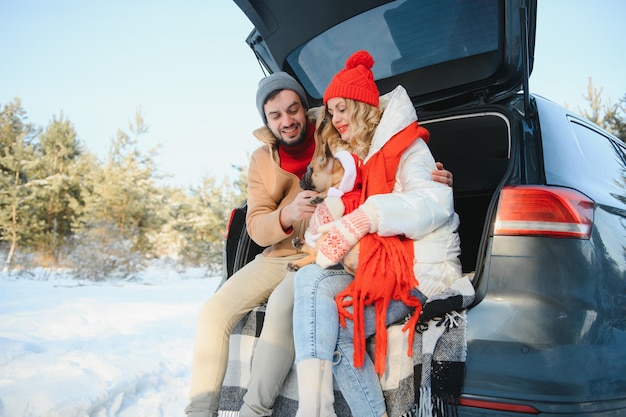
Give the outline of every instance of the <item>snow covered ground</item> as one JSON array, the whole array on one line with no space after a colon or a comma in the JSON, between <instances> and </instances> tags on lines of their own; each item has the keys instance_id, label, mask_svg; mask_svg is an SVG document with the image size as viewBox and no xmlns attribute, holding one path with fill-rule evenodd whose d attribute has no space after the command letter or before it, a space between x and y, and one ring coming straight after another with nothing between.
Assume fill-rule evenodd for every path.
<instances>
[{"instance_id":1,"label":"snow covered ground","mask_svg":"<svg viewBox=\"0 0 626 417\"><path fill-rule=\"evenodd\" d=\"M180 273L170 268L158 267L149 268L139 280L94 283L74 280L59 274L38 273L30 278L0 275L0 417L170 417L183 416L190 382L190 367L197 312L202 302L212 294L220 281L220 277L206 278L204 270L190 270Z\"/></svg>"}]
</instances>

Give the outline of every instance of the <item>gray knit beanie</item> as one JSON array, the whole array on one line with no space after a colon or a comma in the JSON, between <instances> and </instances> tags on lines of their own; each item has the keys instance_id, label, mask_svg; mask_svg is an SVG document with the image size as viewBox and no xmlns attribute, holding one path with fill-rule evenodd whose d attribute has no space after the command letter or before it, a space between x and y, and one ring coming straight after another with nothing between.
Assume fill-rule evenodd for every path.
<instances>
[{"instance_id":1,"label":"gray knit beanie","mask_svg":"<svg viewBox=\"0 0 626 417\"><path fill-rule=\"evenodd\" d=\"M289 74L281 71L272 74L260 80L258 86L256 97L256 104L260 115L264 123L267 124L267 120L264 111L264 105L268 96L275 91L287 89L293 91L298 94L305 109L308 110L308 103L306 94L302 86Z\"/></svg>"}]
</instances>

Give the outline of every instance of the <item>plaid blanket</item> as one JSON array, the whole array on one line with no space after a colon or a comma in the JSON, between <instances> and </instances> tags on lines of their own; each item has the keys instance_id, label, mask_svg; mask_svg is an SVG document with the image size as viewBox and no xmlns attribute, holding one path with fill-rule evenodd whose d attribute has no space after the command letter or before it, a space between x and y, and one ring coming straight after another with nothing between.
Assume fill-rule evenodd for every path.
<instances>
[{"instance_id":1,"label":"plaid blanket","mask_svg":"<svg viewBox=\"0 0 626 417\"><path fill-rule=\"evenodd\" d=\"M431 377L441 373L442 366L449 367L450 362L461 374L461 382L453 391L460 390L466 353L466 314L464 309L460 312L454 311L432 320L415 334L412 357L407 356L408 346L407 332L402 331L403 323L394 324L388 328L388 344L387 361L384 375L380 379L386 401L388 417L406 417L418 415L449 414L441 404L436 404L438 398L442 398L435 388L441 385L435 378L431 381ZM237 417L249 381L251 364L255 346L263 324L265 304L249 312L233 329L230 339L230 357L221 395L219 415L223 417ZM275 403L273 411L273 417L290 417L296 414L298 401L296 369L294 364ZM338 417L351 417L351 412L337 386L335 384L335 410ZM473 289L468 280L464 279L467 290L453 291L448 295L461 295L463 300L458 306L466 308L473 299ZM372 357L375 347L375 337L369 337L367 345L367 353ZM435 403L431 404L430 398L424 401L424 390L430 391L432 381ZM455 398L443 398L448 401ZM460 391L453 393L458 395Z\"/></svg>"}]
</instances>

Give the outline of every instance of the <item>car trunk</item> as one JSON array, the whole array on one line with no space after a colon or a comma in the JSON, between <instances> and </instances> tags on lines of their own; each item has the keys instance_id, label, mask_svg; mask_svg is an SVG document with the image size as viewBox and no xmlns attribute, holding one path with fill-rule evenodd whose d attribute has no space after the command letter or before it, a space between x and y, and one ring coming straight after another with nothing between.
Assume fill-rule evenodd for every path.
<instances>
[{"instance_id":1,"label":"car trunk","mask_svg":"<svg viewBox=\"0 0 626 417\"><path fill-rule=\"evenodd\" d=\"M400 84L408 91L422 124L431 131L430 148L436 160L442 162L454 175L455 210L459 213L463 272L472 273L481 267L481 242L487 240L485 221L489 208L508 167L511 153L511 125L503 114L507 110L497 104L522 99L523 111L528 112L529 100L527 85L533 65L536 17L536 0L482 0L474 2L411 0L365 0L355 3L335 3L295 4L286 0L234 0L255 27L246 40L264 68L270 72L285 71L293 75L303 84L311 105L319 105L325 88L334 74L343 67L346 58L354 51L366 48L375 59L373 74L382 95ZM503 110L486 113L485 106ZM448 111L454 111L454 117L445 118ZM479 107L481 112L471 112Z\"/></svg>"},{"instance_id":2,"label":"car trunk","mask_svg":"<svg viewBox=\"0 0 626 417\"><path fill-rule=\"evenodd\" d=\"M491 202L507 170L509 163L511 136L508 123L504 115L496 112L488 113L482 111L478 113L467 113L462 116L448 117L436 117L426 120L421 120L421 125L427 128L431 134L429 146L436 160L444 163L445 168L453 172L455 210L460 217L461 260L464 273L474 273L479 265L481 257L479 253L483 239L487 239L487 231L483 230Z\"/></svg>"},{"instance_id":3,"label":"car trunk","mask_svg":"<svg viewBox=\"0 0 626 417\"><path fill-rule=\"evenodd\" d=\"M528 114L529 98L527 84L533 65L536 19L536 0L482 0L473 2L412 0L365 0L357 2L295 3L285 0L234 0L255 27L246 40L264 68L270 72L285 71L293 75L303 84L311 105L319 105L325 88L334 74L343 67L346 58L354 51L366 48L376 60L372 72L382 95L400 84L408 91L422 125L431 131L430 148L434 157L453 173L455 206L461 222L460 229L463 271L471 274L481 267L481 242L487 240L486 217L494 196L508 168L511 152L511 124L503 114L508 110L497 103L522 100L520 109ZM494 109L493 113L485 112L486 105Z\"/></svg>"},{"instance_id":4,"label":"car trunk","mask_svg":"<svg viewBox=\"0 0 626 417\"><path fill-rule=\"evenodd\" d=\"M485 227L492 202L509 166L512 138L507 117L503 111L498 111L494 106L494 111L467 112L463 115L456 114L452 117L431 114L420 118L420 124L431 132L429 147L436 161L442 161L446 169L453 173L455 210L460 218L459 234L461 239L461 262L464 273L473 275L480 267L484 257L482 251L489 236ZM251 240L245 229L245 217L246 205L234 210L229 226L224 261L224 280L242 267L263 249Z\"/></svg>"}]
</instances>

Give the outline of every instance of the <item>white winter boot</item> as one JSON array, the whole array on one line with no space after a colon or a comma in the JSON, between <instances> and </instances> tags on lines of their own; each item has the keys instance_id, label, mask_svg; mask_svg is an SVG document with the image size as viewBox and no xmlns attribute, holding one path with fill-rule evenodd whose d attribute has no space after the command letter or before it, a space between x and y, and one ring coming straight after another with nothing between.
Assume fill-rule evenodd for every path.
<instances>
[{"instance_id":1,"label":"white winter boot","mask_svg":"<svg viewBox=\"0 0 626 417\"><path fill-rule=\"evenodd\" d=\"M334 400L332 362L328 360L322 360L315 358L300 361L297 365L297 374L299 405L296 417L336 417L334 409Z\"/></svg>"}]
</instances>

